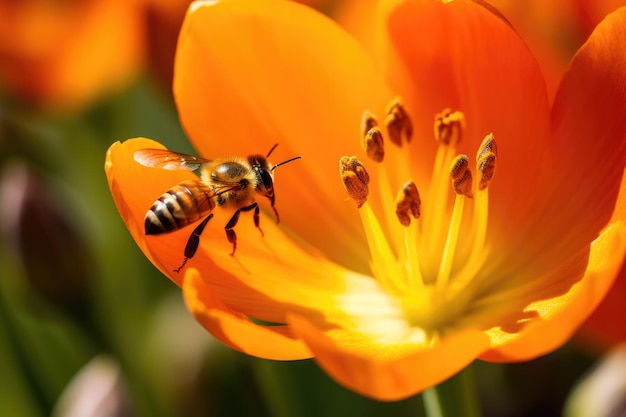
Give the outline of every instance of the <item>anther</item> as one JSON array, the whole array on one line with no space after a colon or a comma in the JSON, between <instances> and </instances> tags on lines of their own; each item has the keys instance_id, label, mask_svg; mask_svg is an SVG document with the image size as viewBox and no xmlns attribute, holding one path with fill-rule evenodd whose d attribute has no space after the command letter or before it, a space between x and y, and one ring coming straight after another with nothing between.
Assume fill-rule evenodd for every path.
<instances>
[{"instance_id":1,"label":"anther","mask_svg":"<svg viewBox=\"0 0 626 417\"><path fill-rule=\"evenodd\" d=\"M434 129L435 138L440 142L446 145L456 145L461 141L463 132L465 125L465 121L464 114L459 111L452 112L448 107L435 116Z\"/></svg>"},{"instance_id":2,"label":"anther","mask_svg":"<svg viewBox=\"0 0 626 417\"><path fill-rule=\"evenodd\" d=\"M364 145L367 155L375 162L379 163L383 161L384 157L384 142L382 133L379 127L372 127L366 134L364 138Z\"/></svg>"},{"instance_id":3,"label":"anther","mask_svg":"<svg viewBox=\"0 0 626 417\"><path fill-rule=\"evenodd\" d=\"M411 221L411 215L417 220L420 216L420 209L421 201L419 193L415 183L411 181L407 181L401 190L400 189L396 198L395 205L396 209L395 210L397 217L401 225L408 227Z\"/></svg>"},{"instance_id":4,"label":"anther","mask_svg":"<svg viewBox=\"0 0 626 417\"><path fill-rule=\"evenodd\" d=\"M364 138L371 129L378 126L378 122L376 117L370 110L365 110L362 118L361 125L361 137Z\"/></svg>"},{"instance_id":5,"label":"anther","mask_svg":"<svg viewBox=\"0 0 626 417\"><path fill-rule=\"evenodd\" d=\"M479 190L483 190L487 188L494 175L495 171L495 166L497 157L493 152L489 152L482 155L482 157L478 160L477 164L477 168L480 174L480 179L478 187Z\"/></svg>"},{"instance_id":6,"label":"anther","mask_svg":"<svg viewBox=\"0 0 626 417\"><path fill-rule=\"evenodd\" d=\"M469 166L469 158L465 155L457 155L452 162L450 168L450 173L454 190L456 194L464 195L469 198L473 198L472 189L472 175Z\"/></svg>"},{"instance_id":7,"label":"anther","mask_svg":"<svg viewBox=\"0 0 626 417\"><path fill-rule=\"evenodd\" d=\"M413 126L407 111L398 98L397 98L391 102L387 109L385 121L385 125L387 128L389 138L396 146L402 146L403 142L410 142L413 132Z\"/></svg>"},{"instance_id":8,"label":"anther","mask_svg":"<svg viewBox=\"0 0 626 417\"><path fill-rule=\"evenodd\" d=\"M489 133L482 141L477 153L476 158L477 163L482 158L484 154L491 152L497 157L497 145L493 133Z\"/></svg>"},{"instance_id":9,"label":"anther","mask_svg":"<svg viewBox=\"0 0 626 417\"><path fill-rule=\"evenodd\" d=\"M368 191L369 175L365 168L359 160L354 156L351 157L345 156L340 158L339 165L340 176L349 196L354 200L359 209L367 200L369 189Z\"/></svg>"},{"instance_id":10,"label":"anther","mask_svg":"<svg viewBox=\"0 0 626 417\"><path fill-rule=\"evenodd\" d=\"M493 133L489 133L483 140L478 150L476 157L477 169L480 174L480 180L478 186L479 191L487 188L495 172L495 165L497 158L497 145Z\"/></svg>"}]
</instances>

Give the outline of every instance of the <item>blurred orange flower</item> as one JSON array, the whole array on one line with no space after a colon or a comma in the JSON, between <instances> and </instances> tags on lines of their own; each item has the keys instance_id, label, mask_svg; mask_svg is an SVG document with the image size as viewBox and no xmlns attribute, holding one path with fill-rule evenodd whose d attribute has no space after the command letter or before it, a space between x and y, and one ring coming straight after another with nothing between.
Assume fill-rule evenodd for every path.
<instances>
[{"instance_id":1,"label":"blurred orange flower","mask_svg":"<svg viewBox=\"0 0 626 417\"><path fill-rule=\"evenodd\" d=\"M276 204L282 223L276 226L271 215L261 215L262 238L246 212L237 224L238 246L234 256L222 229L232 214L216 210L203 235L197 254L177 273L192 226L165 236L145 236L144 215L154 200L171 186L196 177L190 172L146 168L132 159L136 150L163 146L143 137L112 145L106 157L105 169L115 202L129 230L148 258L183 290L188 307L202 325L228 346L258 357L286 360L313 357L337 381L356 392L382 400L395 400L415 394L450 377L477 358L498 362L527 360L556 349L567 340L605 295L622 263L626 246L622 182L626 160L626 59L617 44L625 35L626 8L605 20L575 56L551 107L537 62L514 31L493 8L480 1L435 2L428 0L384 1L377 12L376 51L369 53L333 21L295 2L239 1L194 3L185 20L177 48L174 88L180 119L199 154L208 157L265 152L280 142L272 158L304 157L276 173ZM356 155L370 175L368 185L360 167L344 167L341 179L336 164L343 155ZM343 180L360 208L348 201ZM369 139L368 149L359 145L359 135ZM384 110L396 95L403 100ZM477 163L464 156L478 154Z\"/></svg>"},{"instance_id":2,"label":"blurred orange flower","mask_svg":"<svg viewBox=\"0 0 626 417\"><path fill-rule=\"evenodd\" d=\"M159 0L75 0L69 1L47 0L0 0L0 89L27 102L52 110L61 111L79 108L102 95L125 85L142 67L148 57L148 36L149 20L163 22L168 19L167 24L159 25L161 43L159 59L168 55L167 45L163 45L167 32L172 41L167 66L173 66L174 43L189 0L179 0L171 2L167 9L167 14L163 13L164 7ZM171 25L170 20L177 20L175 24Z\"/></svg>"}]
</instances>

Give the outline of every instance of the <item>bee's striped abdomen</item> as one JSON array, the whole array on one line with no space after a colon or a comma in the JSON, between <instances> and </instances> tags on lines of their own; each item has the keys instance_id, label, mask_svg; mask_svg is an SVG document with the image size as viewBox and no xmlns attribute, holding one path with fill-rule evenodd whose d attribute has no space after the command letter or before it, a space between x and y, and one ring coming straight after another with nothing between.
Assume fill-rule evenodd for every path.
<instances>
[{"instance_id":1,"label":"bee's striped abdomen","mask_svg":"<svg viewBox=\"0 0 626 417\"><path fill-rule=\"evenodd\" d=\"M147 235L164 233L174 231L198 220L212 211L215 205L212 195L212 189L208 186L198 181L187 181L173 187L161 195L153 204L145 216L145 232Z\"/></svg>"}]
</instances>

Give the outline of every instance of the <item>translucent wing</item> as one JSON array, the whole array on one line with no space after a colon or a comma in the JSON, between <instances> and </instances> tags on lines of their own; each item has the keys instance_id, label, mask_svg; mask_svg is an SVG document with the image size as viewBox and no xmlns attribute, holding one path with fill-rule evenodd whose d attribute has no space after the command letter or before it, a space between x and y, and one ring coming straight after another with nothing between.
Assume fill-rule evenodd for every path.
<instances>
[{"instance_id":1,"label":"translucent wing","mask_svg":"<svg viewBox=\"0 0 626 417\"><path fill-rule=\"evenodd\" d=\"M186 170L193 171L197 169L202 165L212 161L199 157L162 149L142 149L134 152L134 157L135 161L145 166L170 170Z\"/></svg>"}]
</instances>

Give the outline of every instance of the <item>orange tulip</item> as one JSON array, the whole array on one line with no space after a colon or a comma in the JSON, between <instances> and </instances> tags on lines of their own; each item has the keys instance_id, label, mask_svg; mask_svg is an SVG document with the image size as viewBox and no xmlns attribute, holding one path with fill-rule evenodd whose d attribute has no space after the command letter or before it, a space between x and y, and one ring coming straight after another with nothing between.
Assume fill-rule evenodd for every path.
<instances>
[{"instance_id":1,"label":"orange tulip","mask_svg":"<svg viewBox=\"0 0 626 417\"><path fill-rule=\"evenodd\" d=\"M278 226L271 211L261 215L262 238L248 213L243 213L236 227L238 245L234 256L223 229L233 212L218 209L202 235L198 251L177 274L187 240L195 225L167 235L144 235L144 217L152 202L168 188L195 177L193 173L144 167L133 159L136 150L163 146L141 137L112 145L104 163L111 191L127 227L148 259L181 288L190 311L205 328L228 346L257 357L285 360L313 357L336 381L361 394L386 401L404 398L440 383L478 358L498 362L525 361L556 349L566 341L607 292L622 263L626 247L622 182L626 160L626 61L618 41L624 37L625 8L605 20L575 56L550 109L544 81L535 60L516 33L493 8L480 1L384 1L378 11L376 52L368 52L334 22L296 2L241 1L195 3L189 10L178 42L174 88L180 119L199 154L207 158L267 152L274 143L280 144L270 158L276 162L301 154L302 159L276 169L276 205L281 221ZM398 95L402 100L384 109Z\"/></svg>"}]
</instances>

